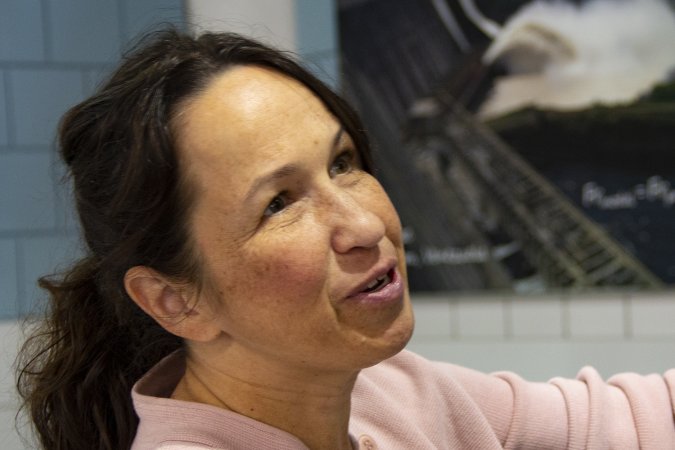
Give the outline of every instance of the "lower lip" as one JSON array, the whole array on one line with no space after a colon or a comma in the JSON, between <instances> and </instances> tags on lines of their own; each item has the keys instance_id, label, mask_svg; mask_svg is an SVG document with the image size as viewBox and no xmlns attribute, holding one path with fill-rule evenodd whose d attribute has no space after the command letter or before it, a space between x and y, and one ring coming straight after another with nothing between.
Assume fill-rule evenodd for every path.
<instances>
[{"instance_id":1,"label":"lower lip","mask_svg":"<svg viewBox=\"0 0 675 450\"><path fill-rule=\"evenodd\" d=\"M404 285L400 275L397 269L393 269L390 274L391 280L387 285L376 291L372 292L362 292L348 298L349 301L355 301L360 303L378 305L392 303L400 301L403 297L404 291Z\"/></svg>"}]
</instances>

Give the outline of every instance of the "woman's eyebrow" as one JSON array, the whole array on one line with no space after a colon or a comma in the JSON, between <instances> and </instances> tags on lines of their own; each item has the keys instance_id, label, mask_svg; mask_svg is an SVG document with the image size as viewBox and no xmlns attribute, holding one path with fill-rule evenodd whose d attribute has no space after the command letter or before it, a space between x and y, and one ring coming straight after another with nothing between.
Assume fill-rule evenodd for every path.
<instances>
[{"instance_id":1,"label":"woman's eyebrow","mask_svg":"<svg viewBox=\"0 0 675 450\"><path fill-rule=\"evenodd\" d=\"M245 196L245 202L249 201L261 187L272 181L281 179L298 173L301 169L295 164L286 164L270 172L255 179L252 185Z\"/></svg>"},{"instance_id":2,"label":"woman's eyebrow","mask_svg":"<svg viewBox=\"0 0 675 450\"><path fill-rule=\"evenodd\" d=\"M275 169L270 172L255 179L244 197L244 201L247 202L252 198L261 187L273 181L285 178L293 175L299 172L301 168L297 165L292 163L291 164L287 164ZM334 154L340 143L345 131L343 126L340 126L333 138L330 150L331 154Z\"/></svg>"},{"instance_id":3,"label":"woman's eyebrow","mask_svg":"<svg viewBox=\"0 0 675 450\"><path fill-rule=\"evenodd\" d=\"M335 152L339 146L341 140L344 134L345 130L343 125L340 125L340 126L335 135L332 142L331 149L331 153Z\"/></svg>"}]
</instances>

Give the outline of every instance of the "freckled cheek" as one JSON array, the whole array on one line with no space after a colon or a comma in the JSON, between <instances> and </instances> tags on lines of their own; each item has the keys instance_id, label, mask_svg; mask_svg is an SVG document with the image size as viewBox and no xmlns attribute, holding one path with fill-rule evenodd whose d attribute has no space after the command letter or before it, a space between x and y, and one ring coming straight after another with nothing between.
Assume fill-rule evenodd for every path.
<instances>
[{"instance_id":1,"label":"freckled cheek","mask_svg":"<svg viewBox=\"0 0 675 450\"><path fill-rule=\"evenodd\" d=\"M284 299L296 301L312 301L320 296L328 280L328 256L326 250L299 239L296 244L271 248L249 255L242 259L240 266L248 269L248 280L259 298Z\"/></svg>"}]
</instances>

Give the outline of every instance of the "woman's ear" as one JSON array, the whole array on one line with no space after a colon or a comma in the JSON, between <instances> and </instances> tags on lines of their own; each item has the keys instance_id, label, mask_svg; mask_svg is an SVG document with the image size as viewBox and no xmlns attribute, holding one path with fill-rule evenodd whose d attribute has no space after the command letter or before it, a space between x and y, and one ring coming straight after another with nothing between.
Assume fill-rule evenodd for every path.
<instances>
[{"instance_id":1,"label":"woman's ear","mask_svg":"<svg viewBox=\"0 0 675 450\"><path fill-rule=\"evenodd\" d=\"M127 293L136 304L164 328L171 333L186 339L204 342L210 341L220 334L220 330L209 306L198 301L194 293L195 289L189 289L183 284L177 283L153 269L146 266L135 266L128 270L124 277L124 285Z\"/></svg>"}]
</instances>

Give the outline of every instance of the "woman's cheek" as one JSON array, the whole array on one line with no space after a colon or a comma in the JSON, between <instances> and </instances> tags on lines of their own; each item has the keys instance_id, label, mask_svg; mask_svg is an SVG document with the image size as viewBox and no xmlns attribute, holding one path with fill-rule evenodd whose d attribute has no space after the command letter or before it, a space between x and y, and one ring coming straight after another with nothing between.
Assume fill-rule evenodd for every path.
<instances>
[{"instance_id":1,"label":"woman's cheek","mask_svg":"<svg viewBox=\"0 0 675 450\"><path fill-rule=\"evenodd\" d=\"M311 242L311 237L306 235L295 240L290 240L267 246L251 255L242 266L248 265L253 273L253 277L259 290L263 290L267 294L275 298L286 299L293 296L297 300L319 295L326 284L327 280L328 255L324 244L320 245Z\"/></svg>"}]
</instances>

